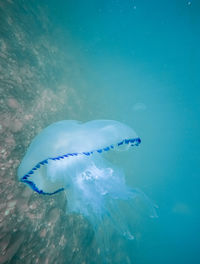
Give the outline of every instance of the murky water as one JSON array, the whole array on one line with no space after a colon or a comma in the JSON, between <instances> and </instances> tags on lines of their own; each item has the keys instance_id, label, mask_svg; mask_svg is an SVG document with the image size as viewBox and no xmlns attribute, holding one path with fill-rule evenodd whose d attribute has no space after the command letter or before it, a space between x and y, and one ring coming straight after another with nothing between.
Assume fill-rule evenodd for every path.
<instances>
[{"instance_id":1,"label":"murky water","mask_svg":"<svg viewBox=\"0 0 200 264\"><path fill-rule=\"evenodd\" d=\"M200 55L199 51L200 27L199 15L200 7L198 1L117 1L88 1L44 1L0 0L0 263L83 263L136 263L199 263L199 257L199 183L199 123L199 63ZM84 121L96 119L113 119L126 123L135 129L142 140L141 147L132 153L117 153L113 158L114 163L124 168L129 186L141 188L158 206L158 219L149 218L139 204L135 204L135 214L132 221L135 227L135 240L127 241L117 234L110 232L109 239L111 247L108 255L102 258L98 242L91 225L83 216L66 214L66 201L62 193L49 197L39 195L17 181L17 169L28 146L36 134L49 124L64 119L72 119Z\"/></svg>"}]
</instances>

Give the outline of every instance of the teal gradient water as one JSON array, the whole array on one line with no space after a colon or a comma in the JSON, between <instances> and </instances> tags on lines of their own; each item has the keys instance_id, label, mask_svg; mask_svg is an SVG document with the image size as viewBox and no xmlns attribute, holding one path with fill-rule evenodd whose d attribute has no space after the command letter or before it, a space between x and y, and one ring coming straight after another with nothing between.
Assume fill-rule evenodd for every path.
<instances>
[{"instance_id":1,"label":"teal gradient water","mask_svg":"<svg viewBox=\"0 0 200 264\"><path fill-rule=\"evenodd\" d=\"M124 157L129 182L143 189L159 206L158 212L159 218L154 222L143 227L145 234L138 247L136 263L198 263L199 259L199 206L200 161L199 150L200 143L199 136L200 121L199 62L200 24L199 17L200 5L198 1L149 1L145 0L129 1L87 1L57 1L57 6L53 1L51 8L53 21L71 36L74 45L80 53L82 61L81 70L85 83L80 85L80 98L84 98L86 106L82 115L84 119L91 119L106 118L120 120L134 127L142 139L142 146L134 155L134 160L130 159L128 152Z\"/></svg>"},{"instance_id":2,"label":"teal gradient water","mask_svg":"<svg viewBox=\"0 0 200 264\"><path fill-rule=\"evenodd\" d=\"M40 1L30 1L29 6L35 15L36 24L31 22L27 8L19 8L27 5L21 0L19 6L12 11L10 15L20 12L27 22L21 25L25 32L33 35L28 45L31 52L17 57L19 63L30 55L37 43L37 36L45 39L48 32L48 43L55 47L56 51L44 64L42 70L33 59L32 64L39 73L30 88L21 92L11 90L11 95L20 98L24 98L29 113L40 120L42 128L53 122L65 119L73 119L85 121L99 119L111 119L121 121L134 129L142 141L141 146L132 153L127 152L115 157L115 163L125 170L127 183L131 186L141 188L157 205L158 219L145 219L136 229L136 242L127 244L124 249L131 263L140 264L162 263L167 264L200 263L199 251L200 247L200 205L200 141L199 137L200 123L200 79L199 75L200 67L200 2L196 0L187 1L183 0L79 0L48 0ZM47 98L57 99L56 111L52 112L46 106L40 111L43 115L36 114L34 106L44 90ZM58 101L65 98L65 84L71 89L66 91L67 103ZM32 104L34 110L30 110L28 104ZM36 96L36 87L40 92ZM17 45L19 38L13 46ZM36 13L39 7L40 13Z\"/></svg>"}]
</instances>

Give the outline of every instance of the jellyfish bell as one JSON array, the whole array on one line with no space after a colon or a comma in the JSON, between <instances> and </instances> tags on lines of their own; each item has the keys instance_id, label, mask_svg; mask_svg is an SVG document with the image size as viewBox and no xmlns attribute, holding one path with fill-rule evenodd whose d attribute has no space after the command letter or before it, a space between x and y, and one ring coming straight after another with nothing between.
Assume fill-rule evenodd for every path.
<instances>
[{"instance_id":1,"label":"jellyfish bell","mask_svg":"<svg viewBox=\"0 0 200 264\"><path fill-rule=\"evenodd\" d=\"M53 194L61 189L63 189L71 176L66 177L70 170L77 169L77 164L82 164L82 161L86 157L90 160L93 160L97 156L93 154L100 154L109 150L122 148L124 144L127 146L140 144L140 140L132 129L127 126L115 121L104 120L92 121L83 124L79 122L75 121L64 120L53 124L44 129L40 134L35 137L28 149L26 154L21 163L18 170L18 175L19 179L27 184L36 191L45 194Z\"/></svg>"},{"instance_id":2,"label":"jellyfish bell","mask_svg":"<svg viewBox=\"0 0 200 264\"><path fill-rule=\"evenodd\" d=\"M106 159L104 153L121 149L126 150L140 144L141 140L131 128L126 125L116 121L110 120L96 120L83 123L72 120L66 120L54 123L46 128L34 138L27 151L18 169L18 177L20 181L26 184L35 191L40 194L47 195L52 195L64 190L66 190L67 206L67 213L71 212L81 214L87 218L96 231L105 218L121 234L131 240L134 236L126 223L126 216L122 213L119 205L119 201L124 201L131 205L133 200L140 192L127 186L125 180L123 170L116 167ZM151 214L155 214L154 206L145 198L148 202Z\"/></svg>"}]
</instances>

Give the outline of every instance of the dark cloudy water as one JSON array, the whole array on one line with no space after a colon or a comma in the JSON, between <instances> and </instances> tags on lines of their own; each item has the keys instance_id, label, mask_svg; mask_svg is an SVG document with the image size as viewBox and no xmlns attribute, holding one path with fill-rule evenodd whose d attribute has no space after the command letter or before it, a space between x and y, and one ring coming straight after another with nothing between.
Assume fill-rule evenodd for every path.
<instances>
[{"instance_id":1,"label":"dark cloudy water","mask_svg":"<svg viewBox=\"0 0 200 264\"><path fill-rule=\"evenodd\" d=\"M0 174L0 263L93 263L102 263L98 244L91 226L82 216L66 215L66 202L62 193L50 198L36 194L17 180L17 167L33 137L47 125L62 119L72 119L84 121L96 119L114 119L125 123L134 128L142 140L141 146L132 152L125 152L115 155L115 163L124 169L129 186L141 188L158 206L158 218L154 219L149 218L137 208L133 222L135 226L135 240L127 241L115 234L110 234L111 248L105 263L133 263L138 264L161 263L199 263L199 231L200 216L199 212L200 158L199 150L200 106L199 78L200 54L199 50L200 40L199 1L161 1L155 0L119 1L115 0L99 1L63 1L24 1L0 0Z\"/></svg>"}]
</instances>

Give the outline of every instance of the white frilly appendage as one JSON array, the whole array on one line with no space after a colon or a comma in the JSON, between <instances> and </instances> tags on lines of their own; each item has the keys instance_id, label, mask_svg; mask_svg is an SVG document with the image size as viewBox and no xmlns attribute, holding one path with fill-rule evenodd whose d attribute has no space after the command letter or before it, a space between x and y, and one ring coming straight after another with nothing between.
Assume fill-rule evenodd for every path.
<instances>
[{"instance_id":1,"label":"white frilly appendage","mask_svg":"<svg viewBox=\"0 0 200 264\"><path fill-rule=\"evenodd\" d=\"M106 225L114 229L126 238L131 240L134 239L134 231L129 224L131 219L127 219L127 215L130 215L130 210L134 216L134 200L138 198L143 200L146 204L149 216L154 217L157 215L153 204L144 193L139 190L130 188L126 185L123 171L107 161L100 155L96 154L89 158L83 157L78 160L73 166L71 163L71 170L68 165L68 171L71 171L71 178L69 173L67 178L70 179L66 184L67 208L67 213L72 212L80 214L86 217L93 226L94 229L97 233L100 226L106 222ZM64 162L63 160L58 162Z\"/></svg>"}]
</instances>

